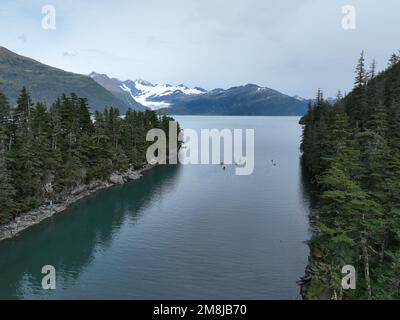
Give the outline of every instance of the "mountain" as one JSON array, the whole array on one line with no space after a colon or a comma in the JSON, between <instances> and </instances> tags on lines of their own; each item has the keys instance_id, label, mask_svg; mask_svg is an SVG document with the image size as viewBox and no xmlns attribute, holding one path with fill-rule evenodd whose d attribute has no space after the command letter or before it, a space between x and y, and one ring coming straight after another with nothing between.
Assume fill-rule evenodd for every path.
<instances>
[{"instance_id":1,"label":"mountain","mask_svg":"<svg viewBox=\"0 0 400 320\"><path fill-rule=\"evenodd\" d=\"M140 80L135 81L126 83L126 87L132 92L137 92L137 96L136 99L142 103L150 108L154 109L158 109L169 108L174 105L179 101L188 97L196 97L208 92L200 87L190 88L182 84L175 86L168 84L158 84L154 85L146 81Z\"/></svg>"},{"instance_id":2,"label":"mountain","mask_svg":"<svg viewBox=\"0 0 400 320\"><path fill-rule=\"evenodd\" d=\"M134 81L129 80L125 81L107 77L112 83L130 95L134 100L147 107L154 110L160 110L160 113L166 114L207 115L291 115L299 116L304 115L307 110L308 100L296 96L291 97L272 89L251 84L231 88L226 90L219 88L210 91L197 87L191 88L181 84L177 86L166 84L153 84L148 81L139 79ZM96 79L101 84L105 86L100 80Z\"/></svg>"},{"instance_id":3,"label":"mountain","mask_svg":"<svg viewBox=\"0 0 400 320\"><path fill-rule=\"evenodd\" d=\"M170 114L201 115L241 115L264 116L274 116L278 115L291 116L295 116L304 115L307 110L307 106L308 102L304 99L289 96L272 89L251 84L235 87L226 90L222 89L216 89L201 95L191 96L180 96L175 99L172 106L167 109L163 109L162 113Z\"/></svg>"},{"instance_id":4,"label":"mountain","mask_svg":"<svg viewBox=\"0 0 400 320\"><path fill-rule=\"evenodd\" d=\"M208 92L200 87L190 88L182 84L175 86L168 84L152 84L151 82L140 79L134 81L130 80L124 81L114 78L112 79L105 75L100 75L96 73L92 73L90 76L97 82L108 90L114 93L118 93L120 99L122 95L141 104L142 105L154 110L165 108L167 108L174 104L175 100L188 96L199 95Z\"/></svg>"},{"instance_id":5,"label":"mountain","mask_svg":"<svg viewBox=\"0 0 400 320\"><path fill-rule=\"evenodd\" d=\"M155 109L165 114L220 115L303 115L307 109L307 101L298 97L291 97L272 89L251 84L231 88L226 90L218 88L210 91L197 87L191 88L182 84L175 86L167 84L153 84L146 80L122 81L103 74L93 73L87 76L64 71L41 63L32 59L18 55L0 46L0 89L9 99L11 103L15 103L20 91L23 86L27 87L35 102L44 102L48 105L54 102L59 95L75 92L77 95L88 99L92 110L102 110L106 106L118 107L123 114L129 107L136 110Z\"/></svg>"},{"instance_id":6,"label":"mountain","mask_svg":"<svg viewBox=\"0 0 400 320\"><path fill-rule=\"evenodd\" d=\"M4 47L0 47L0 89L14 105L22 87L25 86L30 92L32 97L35 102L44 102L48 105L52 104L63 93L67 94L74 92L81 97L87 98L90 106L92 110L103 110L105 106L114 106L119 108L121 112L125 112L132 105L120 99L111 92L106 89L87 76L64 71L63 70L48 66L32 59L22 56L10 51Z\"/></svg>"},{"instance_id":7,"label":"mountain","mask_svg":"<svg viewBox=\"0 0 400 320\"><path fill-rule=\"evenodd\" d=\"M132 109L137 110L144 111L146 108L135 100L133 96L126 90L123 89L123 82L115 78L111 78L104 74L100 74L93 71L89 76L100 85L104 88L110 92L117 98L122 101Z\"/></svg>"},{"instance_id":8,"label":"mountain","mask_svg":"<svg viewBox=\"0 0 400 320\"><path fill-rule=\"evenodd\" d=\"M175 100L182 97L191 96L195 96L200 95L206 92L206 90L197 87L195 88L190 88L182 84L175 86L168 84L153 84L147 81L139 80L133 81L127 81L125 84L127 90L129 89L130 92L136 92L136 100L150 108L154 109L167 108L174 104Z\"/></svg>"}]
</instances>

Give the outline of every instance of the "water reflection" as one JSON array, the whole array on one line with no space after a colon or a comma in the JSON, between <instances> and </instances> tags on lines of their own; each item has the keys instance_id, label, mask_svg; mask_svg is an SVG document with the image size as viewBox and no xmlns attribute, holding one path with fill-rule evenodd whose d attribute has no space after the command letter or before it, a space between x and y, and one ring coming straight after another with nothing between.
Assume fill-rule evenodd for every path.
<instances>
[{"instance_id":1,"label":"water reflection","mask_svg":"<svg viewBox=\"0 0 400 320\"><path fill-rule=\"evenodd\" d=\"M303 197L305 203L307 204L310 211L310 216L313 217L317 208L317 200L318 200L316 187L312 182L311 175L309 171L304 164L301 158L300 159L300 164L299 162L301 179L300 178L301 186L301 193Z\"/></svg>"},{"instance_id":2,"label":"water reflection","mask_svg":"<svg viewBox=\"0 0 400 320\"><path fill-rule=\"evenodd\" d=\"M160 197L174 189L180 170L180 166L165 166L146 173L145 177L128 185L115 187L108 190L99 192L84 200L74 205L65 212L23 233L24 240L20 242L18 238L0 243L0 299L16 299L34 295L44 295L41 286L41 270L44 264L54 265L58 275L62 275L62 279L57 279L57 285L65 288L71 286L85 269L92 261L96 253L106 250L125 223L137 223L146 207L156 199L154 193ZM57 225L62 225L62 233Z\"/></svg>"},{"instance_id":3,"label":"water reflection","mask_svg":"<svg viewBox=\"0 0 400 320\"><path fill-rule=\"evenodd\" d=\"M304 242L309 238L309 207L311 202L308 182L299 165L299 148L301 133L298 118L284 117L181 117L178 121L186 128L253 128L256 134L255 145L255 172L249 176L236 176L232 165L223 170L220 165L200 166L162 167L150 172L140 180L128 185L101 192L71 208L68 212L30 230L17 239L0 244L0 298L111 299L299 299L297 280L303 275L309 251ZM57 267L57 291L45 294L41 289L41 267L47 263Z\"/></svg>"}]
</instances>

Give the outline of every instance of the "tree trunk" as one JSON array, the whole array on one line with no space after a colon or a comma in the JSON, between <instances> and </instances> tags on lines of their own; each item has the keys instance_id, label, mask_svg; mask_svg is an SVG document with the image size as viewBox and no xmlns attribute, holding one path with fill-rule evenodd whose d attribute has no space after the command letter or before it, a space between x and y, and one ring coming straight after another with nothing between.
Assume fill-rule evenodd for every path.
<instances>
[{"instance_id":1,"label":"tree trunk","mask_svg":"<svg viewBox=\"0 0 400 320\"><path fill-rule=\"evenodd\" d=\"M362 243L362 248L364 263L364 272L366 287L368 300L372 300L372 293L370 276L369 267L369 261L368 250L366 244L366 240L363 240Z\"/></svg>"},{"instance_id":2,"label":"tree trunk","mask_svg":"<svg viewBox=\"0 0 400 320\"><path fill-rule=\"evenodd\" d=\"M382 265L384 261L385 252L386 242L386 230L383 235L383 241L382 239L381 247L379 255L380 259L380 264Z\"/></svg>"},{"instance_id":3,"label":"tree trunk","mask_svg":"<svg viewBox=\"0 0 400 320\"><path fill-rule=\"evenodd\" d=\"M8 151L11 151L12 147L13 139L12 135L10 134L9 140Z\"/></svg>"}]
</instances>

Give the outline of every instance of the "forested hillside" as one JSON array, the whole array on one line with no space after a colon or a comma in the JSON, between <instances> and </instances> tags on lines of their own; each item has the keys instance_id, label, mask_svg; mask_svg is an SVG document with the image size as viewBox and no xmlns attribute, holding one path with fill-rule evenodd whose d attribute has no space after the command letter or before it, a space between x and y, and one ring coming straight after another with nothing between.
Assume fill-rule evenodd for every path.
<instances>
[{"instance_id":1,"label":"forested hillside","mask_svg":"<svg viewBox=\"0 0 400 320\"><path fill-rule=\"evenodd\" d=\"M322 93L318 92L317 102L309 108L308 114L300 121L304 126L302 149L304 162L310 172L318 188L319 199L313 239L310 242L310 265L314 275L307 291L309 299L321 297L327 293L334 299L400 299L400 293L400 56L393 55L386 70L376 75L376 62L372 62L370 67L366 67L364 52L357 63L355 85L353 91L345 97L338 95L338 102L332 107L324 101ZM341 270L344 265L353 265L357 272L357 285L356 290L343 291L341 284L342 275Z\"/></svg>"},{"instance_id":2,"label":"forested hillside","mask_svg":"<svg viewBox=\"0 0 400 320\"><path fill-rule=\"evenodd\" d=\"M27 90L23 88L17 101L16 107L11 108L5 95L0 92L0 224L8 221L21 213L36 207L44 201L54 201L78 185L98 179L107 179L112 172L126 169L131 166L142 167L146 162L146 150L151 142L146 142L146 133L153 128L160 128L168 131L168 125L171 118L158 116L153 111L137 112L129 109L122 120L119 110L111 107L103 112L95 111L93 122L87 100L73 93L69 96L63 95L49 108L40 102L34 105Z\"/></svg>"},{"instance_id":3,"label":"forested hillside","mask_svg":"<svg viewBox=\"0 0 400 320\"><path fill-rule=\"evenodd\" d=\"M111 106L118 107L122 113L125 113L129 107L133 109L142 111L144 107L134 101L121 100L119 96L103 87L87 76L61 70L41 63L32 59L17 54L5 48L0 46L0 89L7 97L11 105L15 104L21 88L26 87L30 92L34 101L45 103L50 105L61 95L66 92L74 92L81 97L88 99L91 110L101 110L106 106Z\"/></svg>"}]
</instances>

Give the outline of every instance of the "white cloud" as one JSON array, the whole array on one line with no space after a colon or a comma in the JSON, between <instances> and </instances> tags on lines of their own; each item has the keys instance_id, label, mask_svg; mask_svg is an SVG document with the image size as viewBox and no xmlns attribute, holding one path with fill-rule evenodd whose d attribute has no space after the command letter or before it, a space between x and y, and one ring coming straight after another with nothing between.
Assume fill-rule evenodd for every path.
<instances>
[{"instance_id":1,"label":"white cloud","mask_svg":"<svg viewBox=\"0 0 400 320\"><path fill-rule=\"evenodd\" d=\"M51 1L57 10L57 30L45 33L41 28L41 11L44 1L34 0L22 3L9 0L3 0L0 16L0 27L8 31L0 34L0 43L6 47L54 66L81 73L89 73L94 70L124 79L140 77L154 82L179 83L207 88L224 87L247 83L253 83L274 88L292 95L313 96L317 87L323 88L327 95L334 95L337 89L349 90L353 82L353 67L360 51L366 49L369 59L375 57L381 66L386 66L386 60L399 46L396 40L400 31L398 20L399 0L351 0L357 11L357 30L345 31L341 27L343 5L350 4L348 0L321 1L317 0L210 0L146 0L93 1L89 0L66 1L56 0ZM25 35L30 41L24 44L18 37Z\"/></svg>"}]
</instances>

